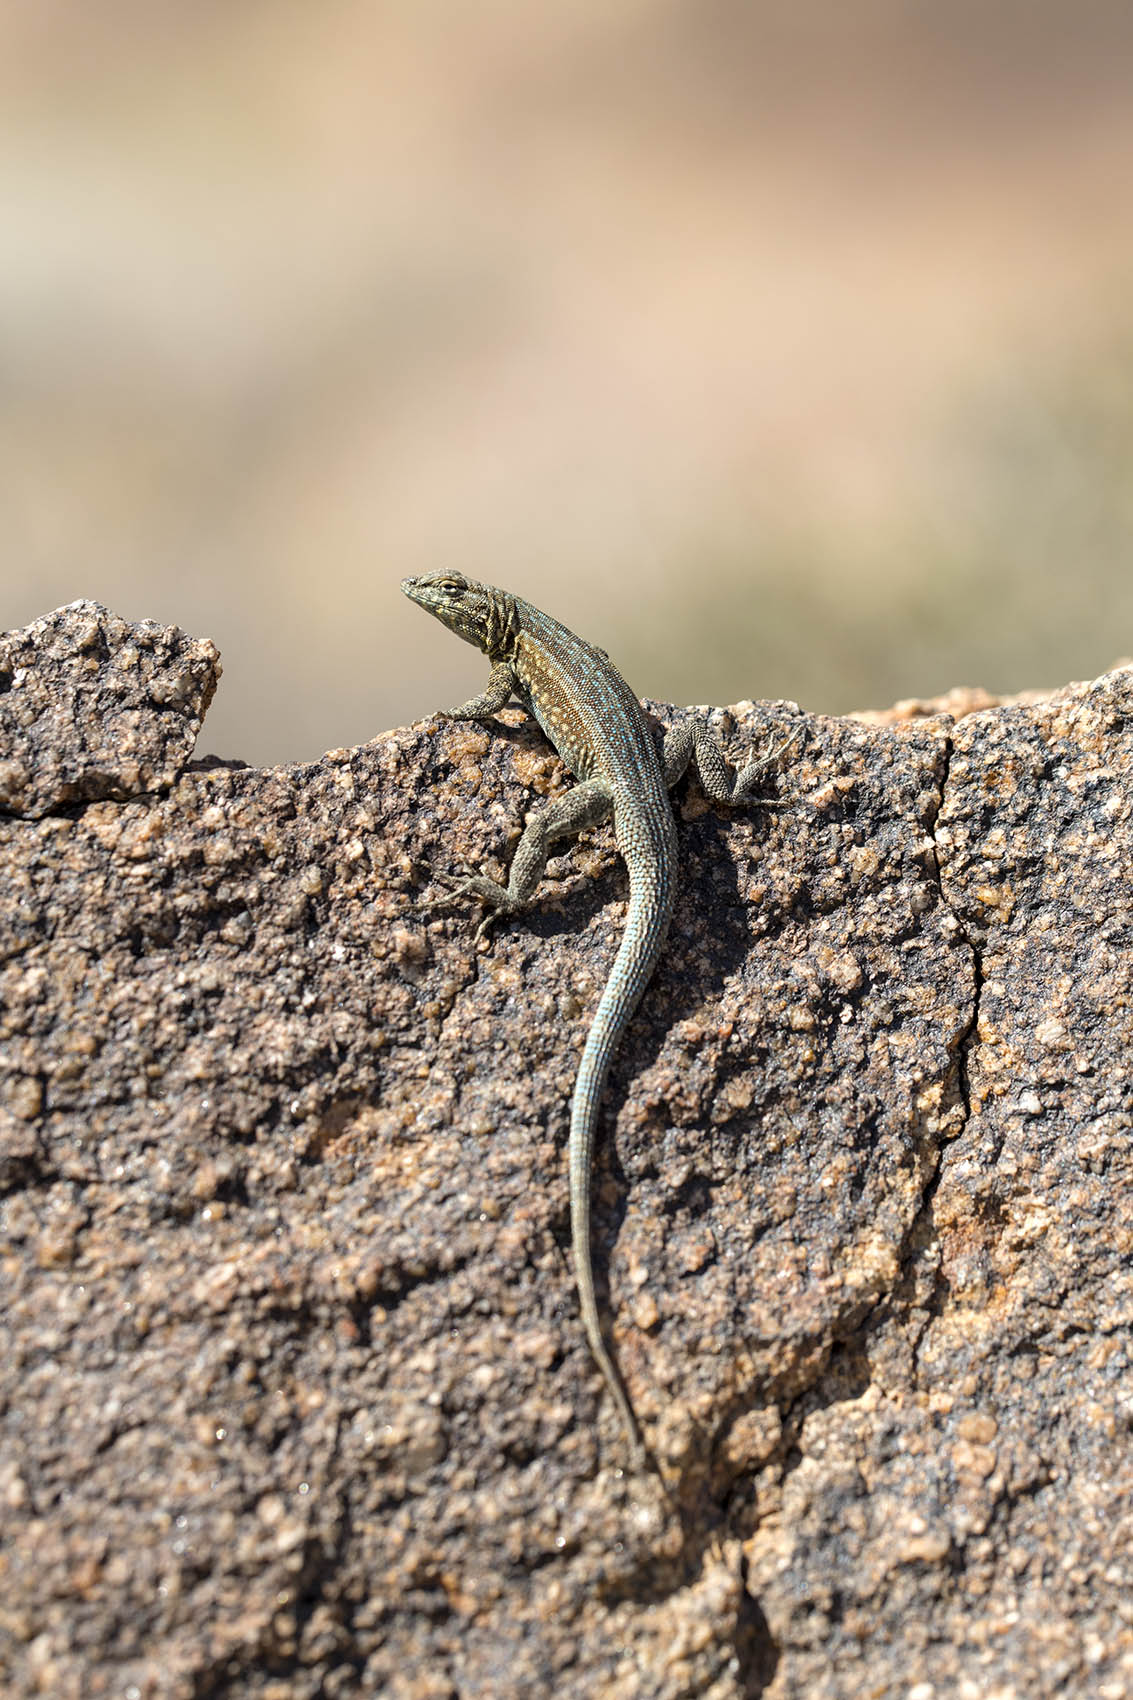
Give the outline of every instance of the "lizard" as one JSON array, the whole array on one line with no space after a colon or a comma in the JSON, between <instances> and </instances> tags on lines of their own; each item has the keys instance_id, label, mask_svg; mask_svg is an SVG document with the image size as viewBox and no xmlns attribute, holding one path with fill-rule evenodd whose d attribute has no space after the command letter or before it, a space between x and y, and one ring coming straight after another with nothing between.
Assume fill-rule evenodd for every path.
<instances>
[{"instance_id":1,"label":"lizard","mask_svg":"<svg viewBox=\"0 0 1133 1700\"><path fill-rule=\"evenodd\" d=\"M635 1467L642 1459L642 1442L629 1398L604 1339L595 1296L591 1247L591 1170L601 1094L616 1050L661 954L672 915L677 883L677 837L669 790L692 764L708 797L718 803L778 806L793 799L756 798L752 785L793 739L737 770L731 770L710 727L693 714L665 732L662 749L646 712L607 654L518 596L450 571L403 579L403 594L487 655L491 668L485 690L456 708L437 711L444 719L489 721L514 697L532 714L578 783L528 820L512 859L506 886L482 874L435 876L451 889L429 908L469 895L485 905L476 940L497 920L527 906L544 874L551 844L613 817L615 838L628 872L629 904L623 936L585 1041L572 1097L568 1157L571 1242L578 1299L589 1348L617 1409Z\"/></svg>"}]
</instances>

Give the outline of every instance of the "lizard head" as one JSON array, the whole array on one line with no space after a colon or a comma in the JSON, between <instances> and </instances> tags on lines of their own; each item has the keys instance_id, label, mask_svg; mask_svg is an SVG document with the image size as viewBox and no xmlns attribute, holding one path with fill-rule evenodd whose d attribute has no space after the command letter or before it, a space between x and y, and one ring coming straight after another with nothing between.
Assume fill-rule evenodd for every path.
<instances>
[{"instance_id":1,"label":"lizard head","mask_svg":"<svg viewBox=\"0 0 1133 1700\"><path fill-rule=\"evenodd\" d=\"M479 648L494 660L509 658L518 628L515 598L503 591L477 582L455 572L441 572L402 580L402 592L466 641Z\"/></svg>"}]
</instances>

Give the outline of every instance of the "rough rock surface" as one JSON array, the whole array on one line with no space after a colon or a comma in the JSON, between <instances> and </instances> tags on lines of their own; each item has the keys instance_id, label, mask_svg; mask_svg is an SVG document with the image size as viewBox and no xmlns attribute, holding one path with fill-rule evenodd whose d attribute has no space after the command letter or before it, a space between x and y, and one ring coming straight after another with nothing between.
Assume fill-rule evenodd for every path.
<instances>
[{"instance_id":1,"label":"rough rock surface","mask_svg":"<svg viewBox=\"0 0 1133 1700\"><path fill-rule=\"evenodd\" d=\"M595 1180L595 1245L613 1341L657 1468L633 1479L577 1315L569 1256L564 1144L576 1056L624 917L624 877L606 828L560 859L542 901L477 954L467 913L422 914L423 863L503 865L527 809L567 781L536 728L423 723L308 766L266 771L197 764L151 794L0 820L0 1237L4 1293L0 1396L0 1686L10 1695L437 1700L555 1696L963 1699L1132 1693L1133 1319L1131 888L1133 869L1133 673L1123 670L1031 703L865 724L746 703L719 721L736 747L800 729L782 785L800 800L779 813L709 808L691 783L678 792L683 882L669 948L613 1074ZM122 622L86 682L85 721L103 700L111 745L122 649L142 646ZM16 761L50 766L34 721Z\"/></svg>"},{"instance_id":2,"label":"rough rock surface","mask_svg":"<svg viewBox=\"0 0 1133 1700\"><path fill-rule=\"evenodd\" d=\"M130 625L96 602L79 600L19 630L0 635L0 811L38 818L71 803L103 799L121 800L171 786L188 761L220 673L218 650L209 640L192 640L177 628L146 621Z\"/></svg>"}]
</instances>

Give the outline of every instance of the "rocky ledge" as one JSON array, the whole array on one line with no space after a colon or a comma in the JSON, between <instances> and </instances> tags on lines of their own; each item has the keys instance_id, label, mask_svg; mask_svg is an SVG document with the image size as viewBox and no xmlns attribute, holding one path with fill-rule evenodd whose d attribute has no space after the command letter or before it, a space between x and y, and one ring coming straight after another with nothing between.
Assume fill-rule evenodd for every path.
<instances>
[{"instance_id":1,"label":"rocky ledge","mask_svg":"<svg viewBox=\"0 0 1133 1700\"><path fill-rule=\"evenodd\" d=\"M952 1700L1133 1692L1133 1347L1133 916L1133 671L1008 704L974 693L873 717L822 719L788 704L742 704L713 718L735 749L798 733L779 783L796 801L778 812L710 808L690 782L677 793L683 883L668 950L613 1073L595 1174L595 1252L610 1334L650 1448L652 1468L634 1477L578 1319L569 1257L564 1145L576 1057L624 917L626 883L607 827L558 859L538 905L477 952L467 914L422 912L431 864L504 866L527 809L568 782L538 731L513 710L499 730L430 720L305 766L260 770L189 756L219 670L212 645L81 602L2 640L0 657L0 1224L5 1326L0 1382L0 1684L12 1696L270 1700L556 1696Z\"/></svg>"}]
</instances>

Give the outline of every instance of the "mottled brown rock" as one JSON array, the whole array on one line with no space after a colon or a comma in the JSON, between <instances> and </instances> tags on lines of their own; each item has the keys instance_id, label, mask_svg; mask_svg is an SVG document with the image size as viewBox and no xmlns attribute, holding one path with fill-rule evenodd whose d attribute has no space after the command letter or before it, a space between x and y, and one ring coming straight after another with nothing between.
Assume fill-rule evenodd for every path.
<instances>
[{"instance_id":1,"label":"mottled brown rock","mask_svg":"<svg viewBox=\"0 0 1133 1700\"><path fill-rule=\"evenodd\" d=\"M625 877L605 828L555 863L542 901L477 954L467 914L422 914L428 863L503 865L528 809L567 781L537 730L426 722L306 767L187 769L167 793L0 824L0 1231L6 1336L0 1375L0 1685L15 1696L296 1697L854 1696L1125 1695L1133 1681L1127 1557L1133 1527L1129 896L1133 857L1133 676L1120 672L1027 705L897 718L891 726L804 717L792 705L741 705L720 723L736 746L800 730L782 786L801 800L779 813L716 810L689 783L678 792L683 881L668 951L614 1071L595 1177L595 1247L616 1349L658 1469L641 1480L621 1474L623 1438L584 1342L570 1268L564 1145L576 1057L624 915Z\"/></svg>"},{"instance_id":2,"label":"mottled brown rock","mask_svg":"<svg viewBox=\"0 0 1133 1700\"><path fill-rule=\"evenodd\" d=\"M221 671L215 645L153 621L126 622L96 602L82 600L59 609L23 629L0 635L0 811L37 818L71 804L98 799L122 800L171 786L187 763Z\"/></svg>"}]
</instances>

